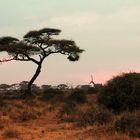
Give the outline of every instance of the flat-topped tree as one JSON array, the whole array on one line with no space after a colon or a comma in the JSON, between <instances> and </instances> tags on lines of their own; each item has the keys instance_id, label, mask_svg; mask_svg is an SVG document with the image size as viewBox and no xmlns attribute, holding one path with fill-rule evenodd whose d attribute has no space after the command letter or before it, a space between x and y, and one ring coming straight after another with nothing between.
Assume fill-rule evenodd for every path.
<instances>
[{"instance_id":1,"label":"flat-topped tree","mask_svg":"<svg viewBox=\"0 0 140 140\"><path fill-rule=\"evenodd\" d=\"M49 28L43 28L45 29L30 31L24 36L22 40L20 40L16 38L7 36L8 37L1 37L0 40L0 52L5 51L9 54L10 58L9 59L1 60L1 62L6 62L14 60L21 61L30 61L34 62L37 66L35 73L31 79L28 84L28 88L26 92L26 94L30 95L32 94L31 89L31 87L34 82L40 73L41 71L42 64L45 58L47 58L49 55L57 53L62 54L67 56L67 60L68 59L71 61L78 61L79 59L79 54L83 52L83 50L79 48L73 40L57 39L54 38L54 35L59 35L61 31L62 30ZM38 56L39 57L34 57L34 55Z\"/></svg>"}]
</instances>

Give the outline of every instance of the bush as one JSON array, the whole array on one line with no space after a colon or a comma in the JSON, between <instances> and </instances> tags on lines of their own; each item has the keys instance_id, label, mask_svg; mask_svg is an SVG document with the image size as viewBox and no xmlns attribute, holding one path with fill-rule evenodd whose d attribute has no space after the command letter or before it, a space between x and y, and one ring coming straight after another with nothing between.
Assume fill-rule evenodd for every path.
<instances>
[{"instance_id":1,"label":"bush","mask_svg":"<svg viewBox=\"0 0 140 140\"><path fill-rule=\"evenodd\" d=\"M94 94L98 93L98 90L94 87L89 87L87 91L88 94Z\"/></svg>"},{"instance_id":2,"label":"bush","mask_svg":"<svg viewBox=\"0 0 140 140\"><path fill-rule=\"evenodd\" d=\"M97 107L93 107L89 108L86 112L82 112L82 114L81 114L78 122L78 126L85 126L92 125L96 123L100 124L102 125L107 123L111 121L112 117L112 113L105 109Z\"/></svg>"},{"instance_id":3,"label":"bush","mask_svg":"<svg viewBox=\"0 0 140 140\"><path fill-rule=\"evenodd\" d=\"M67 100L72 101L78 103L85 103L87 101L86 96L84 91L80 89L75 89L72 94L70 94L67 98Z\"/></svg>"},{"instance_id":4,"label":"bush","mask_svg":"<svg viewBox=\"0 0 140 140\"><path fill-rule=\"evenodd\" d=\"M66 121L75 121L76 117L78 113L77 110L78 112L77 107L77 105L85 103L87 101L85 92L83 91L85 90L79 89L74 89L69 96L68 95L65 101L65 102L60 110L59 115L60 118Z\"/></svg>"},{"instance_id":5,"label":"bush","mask_svg":"<svg viewBox=\"0 0 140 140\"><path fill-rule=\"evenodd\" d=\"M140 116L139 118L140 114L140 113L132 114L126 113L128 114L124 114L116 121L114 126L116 131L124 133L127 133L131 136L136 137L140 137Z\"/></svg>"},{"instance_id":6,"label":"bush","mask_svg":"<svg viewBox=\"0 0 140 140\"><path fill-rule=\"evenodd\" d=\"M65 103L60 110L60 114L62 115L67 114L65 115L73 114L75 110L76 104L76 103L72 101L69 101Z\"/></svg>"},{"instance_id":7,"label":"bush","mask_svg":"<svg viewBox=\"0 0 140 140\"><path fill-rule=\"evenodd\" d=\"M102 84L95 84L94 87L90 87L88 90L88 93L90 93L93 94L91 93L95 94L100 92L103 86Z\"/></svg>"},{"instance_id":8,"label":"bush","mask_svg":"<svg viewBox=\"0 0 140 140\"><path fill-rule=\"evenodd\" d=\"M140 108L140 73L127 73L115 77L109 81L107 83L103 88L98 97L98 101L101 105L102 104L109 109L111 109L115 112L128 111L132 111Z\"/></svg>"},{"instance_id":9,"label":"bush","mask_svg":"<svg viewBox=\"0 0 140 140\"><path fill-rule=\"evenodd\" d=\"M43 100L45 101L49 101L55 98L60 99L61 100L64 96L64 95L63 91L62 91L58 89L48 88L50 89L46 89L43 94L42 97Z\"/></svg>"},{"instance_id":10,"label":"bush","mask_svg":"<svg viewBox=\"0 0 140 140\"><path fill-rule=\"evenodd\" d=\"M76 107L76 103L72 101L69 101L65 103L60 110L59 113L58 117L62 120L67 122L71 122L75 121L75 115L77 112Z\"/></svg>"}]
</instances>

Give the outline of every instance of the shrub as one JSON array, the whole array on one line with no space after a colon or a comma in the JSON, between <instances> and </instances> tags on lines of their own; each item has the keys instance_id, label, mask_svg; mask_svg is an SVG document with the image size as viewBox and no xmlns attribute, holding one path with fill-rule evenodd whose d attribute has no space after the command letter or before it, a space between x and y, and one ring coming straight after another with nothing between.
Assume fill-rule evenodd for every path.
<instances>
[{"instance_id":1,"label":"shrub","mask_svg":"<svg viewBox=\"0 0 140 140\"><path fill-rule=\"evenodd\" d=\"M94 87L89 87L88 89L88 93L91 94L95 94L100 92L103 86L102 84L95 84Z\"/></svg>"},{"instance_id":2,"label":"shrub","mask_svg":"<svg viewBox=\"0 0 140 140\"><path fill-rule=\"evenodd\" d=\"M78 123L79 126L85 126L92 125L96 123L100 124L102 125L107 123L110 122L111 118L112 120L112 113L105 109L97 107L93 107L89 108L86 112L82 112L82 114L80 116Z\"/></svg>"},{"instance_id":3,"label":"shrub","mask_svg":"<svg viewBox=\"0 0 140 140\"><path fill-rule=\"evenodd\" d=\"M87 91L88 94L94 94L98 93L98 90L94 87L89 87Z\"/></svg>"},{"instance_id":4,"label":"shrub","mask_svg":"<svg viewBox=\"0 0 140 140\"><path fill-rule=\"evenodd\" d=\"M73 94L70 94L67 98L67 100L72 101L78 103L85 103L86 101L86 96L84 91L80 89L76 89L71 93Z\"/></svg>"},{"instance_id":5,"label":"shrub","mask_svg":"<svg viewBox=\"0 0 140 140\"><path fill-rule=\"evenodd\" d=\"M76 105L76 103L72 101L69 101L65 103L60 110L60 114L62 115L66 114L67 115L74 113Z\"/></svg>"},{"instance_id":6,"label":"shrub","mask_svg":"<svg viewBox=\"0 0 140 140\"><path fill-rule=\"evenodd\" d=\"M98 97L98 101L101 105L102 104L109 109L111 109L115 112L128 111L132 111L137 109L140 108L140 73L127 73L115 77L107 82L107 83L103 88Z\"/></svg>"},{"instance_id":7,"label":"shrub","mask_svg":"<svg viewBox=\"0 0 140 140\"><path fill-rule=\"evenodd\" d=\"M66 104L65 102L59 112L58 116L60 119L60 120L68 122L71 122L75 121L75 114L77 113L76 106L76 102L72 101L67 101Z\"/></svg>"},{"instance_id":8,"label":"shrub","mask_svg":"<svg viewBox=\"0 0 140 140\"><path fill-rule=\"evenodd\" d=\"M140 116L139 118L140 114L140 113L133 114L125 113L127 114L123 114L115 123L114 127L116 131L124 133L127 133L131 136L136 137L140 137Z\"/></svg>"},{"instance_id":9,"label":"shrub","mask_svg":"<svg viewBox=\"0 0 140 140\"><path fill-rule=\"evenodd\" d=\"M63 91L58 89L48 88L50 89L46 89L43 94L42 96L42 100L47 101L51 100L55 98L56 98L59 99L57 98L61 99L62 99L62 98L64 95Z\"/></svg>"}]
</instances>

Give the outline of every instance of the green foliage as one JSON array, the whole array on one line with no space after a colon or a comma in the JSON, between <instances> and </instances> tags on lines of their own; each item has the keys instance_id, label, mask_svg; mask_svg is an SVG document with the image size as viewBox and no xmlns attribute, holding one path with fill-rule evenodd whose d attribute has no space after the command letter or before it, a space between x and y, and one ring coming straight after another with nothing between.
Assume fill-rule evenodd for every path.
<instances>
[{"instance_id":1,"label":"green foliage","mask_svg":"<svg viewBox=\"0 0 140 140\"><path fill-rule=\"evenodd\" d=\"M130 114L131 113L126 113L122 115L115 123L114 127L116 131L129 134L131 136L136 137L140 137L140 131L139 133L140 127L140 113L136 113Z\"/></svg>"},{"instance_id":2,"label":"green foliage","mask_svg":"<svg viewBox=\"0 0 140 140\"><path fill-rule=\"evenodd\" d=\"M103 88L100 94L99 93L98 102L101 104L117 113L123 111L132 111L140 108L140 73L127 73L115 77L109 81L107 83Z\"/></svg>"},{"instance_id":3,"label":"green foliage","mask_svg":"<svg viewBox=\"0 0 140 140\"><path fill-rule=\"evenodd\" d=\"M107 123L111 121L112 117L112 113L105 109L98 107L92 107L88 109L84 112L82 112L78 121L78 126L84 126L84 127L89 125L93 125L93 124L97 123L102 125Z\"/></svg>"},{"instance_id":4,"label":"green foliage","mask_svg":"<svg viewBox=\"0 0 140 140\"><path fill-rule=\"evenodd\" d=\"M72 101L78 103L85 103L87 101L85 92L83 91L85 90L79 89L75 89L67 98L67 100Z\"/></svg>"}]
</instances>

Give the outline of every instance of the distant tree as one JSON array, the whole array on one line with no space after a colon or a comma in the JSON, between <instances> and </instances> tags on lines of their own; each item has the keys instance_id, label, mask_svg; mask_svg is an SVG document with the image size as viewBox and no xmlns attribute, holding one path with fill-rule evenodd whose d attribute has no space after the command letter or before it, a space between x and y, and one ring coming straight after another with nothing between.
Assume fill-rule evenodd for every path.
<instances>
[{"instance_id":1,"label":"distant tree","mask_svg":"<svg viewBox=\"0 0 140 140\"><path fill-rule=\"evenodd\" d=\"M59 84L57 87L59 88L57 89L64 90L69 88L68 85L64 84Z\"/></svg>"},{"instance_id":2,"label":"distant tree","mask_svg":"<svg viewBox=\"0 0 140 140\"><path fill-rule=\"evenodd\" d=\"M4 91L8 89L10 86L11 85L5 84L0 84L0 90L4 90Z\"/></svg>"},{"instance_id":3,"label":"distant tree","mask_svg":"<svg viewBox=\"0 0 140 140\"><path fill-rule=\"evenodd\" d=\"M51 88L53 87L50 85L43 85L42 84L41 89L44 91Z\"/></svg>"},{"instance_id":4,"label":"distant tree","mask_svg":"<svg viewBox=\"0 0 140 140\"><path fill-rule=\"evenodd\" d=\"M26 81L23 81L19 83L20 92L21 91L27 91L28 83L30 82Z\"/></svg>"},{"instance_id":5,"label":"distant tree","mask_svg":"<svg viewBox=\"0 0 140 140\"><path fill-rule=\"evenodd\" d=\"M9 88L9 90L15 91L16 89L16 91L20 89L20 87L19 83L13 83L15 84L11 84Z\"/></svg>"},{"instance_id":6,"label":"distant tree","mask_svg":"<svg viewBox=\"0 0 140 140\"><path fill-rule=\"evenodd\" d=\"M36 93L40 91L40 87L36 84L32 84L32 91Z\"/></svg>"},{"instance_id":7,"label":"distant tree","mask_svg":"<svg viewBox=\"0 0 140 140\"><path fill-rule=\"evenodd\" d=\"M1 60L1 62L6 62L14 60L19 61L30 61L34 62L37 66L35 73L29 82L27 87L27 91L26 94L28 95L32 95L31 89L32 85L40 73L41 71L42 64L45 58L52 54L56 54L57 53L62 54L67 56L67 60L68 59L71 61L78 61L79 59L79 54L83 52L83 50L79 48L73 40L58 39L54 39L53 36L55 35L59 35L61 31L62 30L49 28L43 28L45 29L30 31L26 34L25 35L22 40L20 40L16 38L7 36L8 37L1 37L0 40L0 49L1 53L3 51L7 52L10 57L6 59ZM39 57L34 57L34 56L38 56Z\"/></svg>"}]
</instances>

